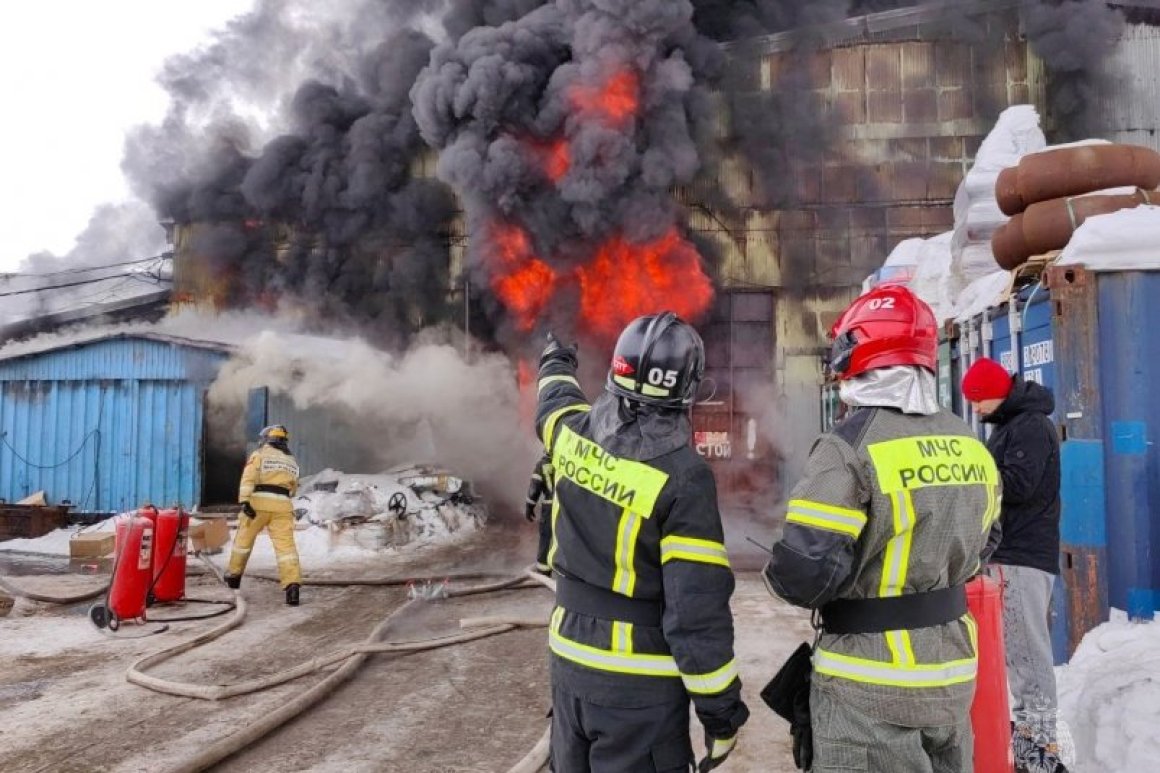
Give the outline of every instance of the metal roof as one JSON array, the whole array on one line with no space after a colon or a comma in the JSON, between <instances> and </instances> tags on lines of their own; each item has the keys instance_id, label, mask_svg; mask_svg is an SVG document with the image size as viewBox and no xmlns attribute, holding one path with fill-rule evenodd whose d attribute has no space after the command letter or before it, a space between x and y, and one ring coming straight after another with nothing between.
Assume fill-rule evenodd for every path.
<instances>
[{"instance_id":1,"label":"metal roof","mask_svg":"<svg viewBox=\"0 0 1160 773\"><path fill-rule=\"evenodd\" d=\"M750 52L774 53L791 50L803 40L820 41L826 46L835 46L860 40L872 40L893 31L930 24L944 20L949 16L980 15L1013 9L1026 5L1038 4L1038 0L940 0L936 2L921 3L910 7L864 15L785 31L752 39L728 42L722 45L722 49ZM1160 9L1160 0L1116 0L1108 4L1121 8Z\"/></svg>"},{"instance_id":2,"label":"metal roof","mask_svg":"<svg viewBox=\"0 0 1160 773\"><path fill-rule=\"evenodd\" d=\"M50 336L46 340L38 339L16 344L0 349L0 362L6 362L47 353L78 348L96 343L117 340L144 340L209 351L225 353L232 353L236 347L220 341L199 340L147 331L119 331L97 330L86 333L82 332L74 335Z\"/></svg>"}]
</instances>

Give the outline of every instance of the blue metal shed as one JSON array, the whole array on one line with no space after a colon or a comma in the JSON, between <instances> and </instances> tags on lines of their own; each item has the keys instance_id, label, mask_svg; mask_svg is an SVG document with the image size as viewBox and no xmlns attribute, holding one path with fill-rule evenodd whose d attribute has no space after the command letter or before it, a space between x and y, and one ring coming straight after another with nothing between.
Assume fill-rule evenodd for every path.
<instances>
[{"instance_id":1,"label":"blue metal shed","mask_svg":"<svg viewBox=\"0 0 1160 773\"><path fill-rule=\"evenodd\" d=\"M190 507L201 502L203 479L205 394L230 350L225 345L147 333L122 333L89 338L47 348L21 348L0 355L0 499L15 501L43 489L51 503L70 502L80 512L126 511L147 502Z\"/></svg>"}]
</instances>

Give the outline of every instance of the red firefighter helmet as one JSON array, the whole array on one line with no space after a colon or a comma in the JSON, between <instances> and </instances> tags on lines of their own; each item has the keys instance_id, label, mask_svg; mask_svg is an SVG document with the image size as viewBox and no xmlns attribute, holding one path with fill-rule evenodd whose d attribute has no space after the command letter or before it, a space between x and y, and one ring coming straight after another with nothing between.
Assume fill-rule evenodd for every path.
<instances>
[{"instance_id":1,"label":"red firefighter helmet","mask_svg":"<svg viewBox=\"0 0 1160 773\"><path fill-rule=\"evenodd\" d=\"M833 341L831 369L840 379L845 380L874 369L902 365L920 366L937 373L938 336L936 319L930 307L904 286L879 286L856 299L841 315L829 333Z\"/></svg>"}]
</instances>

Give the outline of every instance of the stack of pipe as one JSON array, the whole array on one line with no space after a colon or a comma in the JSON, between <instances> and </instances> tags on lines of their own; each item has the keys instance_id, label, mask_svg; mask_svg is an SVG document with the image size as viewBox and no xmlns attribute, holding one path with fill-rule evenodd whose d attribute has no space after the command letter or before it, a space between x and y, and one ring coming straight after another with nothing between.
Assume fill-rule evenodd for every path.
<instances>
[{"instance_id":1,"label":"stack of pipe","mask_svg":"<svg viewBox=\"0 0 1160 773\"><path fill-rule=\"evenodd\" d=\"M1076 229L1089 217L1147 204L1160 203L1160 194L1154 190L1160 185L1160 154L1146 147L1109 144L1061 148L1025 156L1018 165L1001 171L996 182L996 196L1000 210L1012 218L992 235L992 250L998 265L1012 271L1033 256L1065 247ZM1135 187L1135 192L1106 195L1081 195L1118 187Z\"/></svg>"}]
</instances>

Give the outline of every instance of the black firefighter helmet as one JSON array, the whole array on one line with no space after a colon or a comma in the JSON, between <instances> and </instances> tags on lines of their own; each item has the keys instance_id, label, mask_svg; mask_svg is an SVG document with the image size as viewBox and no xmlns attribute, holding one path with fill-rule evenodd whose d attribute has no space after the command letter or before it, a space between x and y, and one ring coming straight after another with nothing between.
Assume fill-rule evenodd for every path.
<instances>
[{"instance_id":1,"label":"black firefighter helmet","mask_svg":"<svg viewBox=\"0 0 1160 773\"><path fill-rule=\"evenodd\" d=\"M704 344L695 329L672 312L663 312L659 314L640 317L629 324L621 334L617 342L607 380L607 391L628 400L669 409L685 409L692 406L704 373L705 361Z\"/></svg>"}]
</instances>

